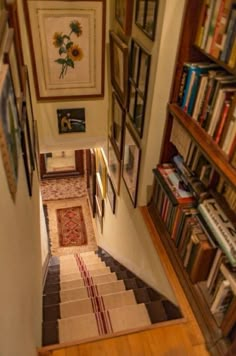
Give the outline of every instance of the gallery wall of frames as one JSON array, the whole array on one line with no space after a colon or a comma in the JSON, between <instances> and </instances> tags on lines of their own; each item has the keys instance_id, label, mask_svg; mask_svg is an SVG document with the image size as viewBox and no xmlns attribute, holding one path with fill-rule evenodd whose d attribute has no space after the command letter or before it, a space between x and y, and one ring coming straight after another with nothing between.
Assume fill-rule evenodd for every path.
<instances>
[{"instance_id":1,"label":"gallery wall of frames","mask_svg":"<svg viewBox=\"0 0 236 356\"><path fill-rule=\"evenodd\" d=\"M93 213L97 217L102 233L104 212L109 207L114 215L116 211L117 198L120 194L120 185L122 179L127 190L133 207L137 207L137 201L142 141L145 125L146 106L151 60L151 55L140 40L143 36L135 37L131 34L141 32L147 37L149 42L155 40L155 33L158 9L158 0L151 1L129 0L123 1L115 0L115 19L114 30L109 30L109 48L110 84L111 92L109 92L111 112L106 156L102 150L88 150L87 154L88 160L87 170L88 174L87 184L90 194L90 201ZM131 27L136 25L136 31Z\"/></svg>"},{"instance_id":2,"label":"gallery wall of frames","mask_svg":"<svg viewBox=\"0 0 236 356\"><path fill-rule=\"evenodd\" d=\"M28 69L23 60L22 49L17 12L16 3L12 3L5 8L1 9L0 16L0 117L0 149L10 194L13 200L15 200L19 170L19 161L21 156L23 157L25 174L25 179L28 189L29 196L32 196L33 172L36 168L39 174L39 149L37 131L37 123L34 118L33 113L29 80Z\"/></svg>"}]
</instances>

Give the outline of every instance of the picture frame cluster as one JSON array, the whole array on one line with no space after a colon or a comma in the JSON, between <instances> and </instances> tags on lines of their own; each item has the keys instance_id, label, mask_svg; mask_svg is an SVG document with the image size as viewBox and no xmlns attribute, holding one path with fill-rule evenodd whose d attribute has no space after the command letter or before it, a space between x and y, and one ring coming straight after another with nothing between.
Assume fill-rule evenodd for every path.
<instances>
[{"instance_id":1,"label":"picture frame cluster","mask_svg":"<svg viewBox=\"0 0 236 356\"><path fill-rule=\"evenodd\" d=\"M13 202L16 198L19 170L19 162L21 156L23 158L26 180L29 196L32 196L33 174L39 153L38 150L38 140L33 112L29 82L28 70L26 65L24 65L20 37L16 30L19 26L17 15L16 3L7 4L7 10L3 9L0 14L0 53L3 59L3 63L0 68L0 139L1 153L9 190Z\"/></svg>"},{"instance_id":2,"label":"picture frame cluster","mask_svg":"<svg viewBox=\"0 0 236 356\"><path fill-rule=\"evenodd\" d=\"M109 178L112 183L116 195L119 195L121 176L134 207L137 205L137 199L142 140L145 126L146 103L148 95L148 88L151 60L151 55L142 43L132 36L132 23L148 37L152 41L154 41L155 35L159 1L138 1L127 1L115 0L115 18L117 26L114 30L110 31L110 65L112 92L111 95L111 112L110 129L108 141L108 166Z\"/></svg>"}]
</instances>

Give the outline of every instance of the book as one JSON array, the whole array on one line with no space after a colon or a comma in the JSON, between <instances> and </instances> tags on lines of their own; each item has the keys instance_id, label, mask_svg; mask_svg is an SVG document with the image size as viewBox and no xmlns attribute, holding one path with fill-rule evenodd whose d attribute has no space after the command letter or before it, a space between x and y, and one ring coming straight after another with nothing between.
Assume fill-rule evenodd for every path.
<instances>
[{"instance_id":1,"label":"book","mask_svg":"<svg viewBox=\"0 0 236 356\"><path fill-rule=\"evenodd\" d=\"M223 280L220 285L215 297L211 305L210 309L212 313L217 313L222 311L228 307L229 303L232 299L233 297L233 293L230 286L229 282L227 280ZM226 299L227 297L227 301Z\"/></svg>"},{"instance_id":2,"label":"book","mask_svg":"<svg viewBox=\"0 0 236 356\"><path fill-rule=\"evenodd\" d=\"M207 37L207 41L205 47L205 51L209 53L210 53L211 48L213 40L214 34L216 27L217 23L218 15L222 6L223 6L224 0L216 0L215 3L215 4L211 18L210 24Z\"/></svg>"},{"instance_id":3,"label":"book","mask_svg":"<svg viewBox=\"0 0 236 356\"><path fill-rule=\"evenodd\" d=\"M220 207L216 200L212 198L213 199L205 199L202 203L198 205L198 209L214 235L219 244L227 256L232 266L236 266L236 229L232 223L228 218Z\"/></svg>"},{"instance_id":4,"label":"book","mask_svg":"<svg viewBox=\"0 0 236 356\"><path fill-rule=\"evenodd\" d=\"M216 126L215 131L213 135L214 141L217 143L219 143L221 136L222 135L225 123L226 123L230 108L231 102L231 100L225 100L223 104L223 105L220 117Z\"/></svg>"},{"instance_id":5,"label":"book","mask_svg":"<svg viewBox=\"0 0 236 356\"><path fill-rule=\"evenodd\" d=\"M236 38L235 36L231 51L229 55L228 62L228 66L231 68L235 68L236 64Z\"/></svg>"},{"instance_id":6,"label":"book","mask_svg":"<svg viewBox=\"0 0 236 356\"><path fill-rule=\"evenodd\" d=\"M236 87L224 87L220 89L219 90L217 94L212 112L212 114L209 118L208 124L206 130L210 136L213 136L216 127L220 117L224 103L225 100L232 100L233 95L236 91Z\"/></svg>"},{"instance_id":7,"label":"book","mask_svg":"<svg viewBox=\"0 0 236 356\"><path fill-rule=\"evenodd\" d=\"M214 10L214 5L215 7L216 0L209 0L208 5L208 6L206 14L206 18L205 20L203 33L202 37L202 41L200 46L203 50L205 48L207 40L207 36L208 36L209 29L211 22L212 15Z\"/></svg>"},{"instance_id":8,"label":"book","mask_svg":"<svg viewBox=\"0 0 236 356\"><path fill-rule=\"evenodd\" d=\"M196 63L196 66L195 75L193 78L193 82L190 93L189 102L186 102L187 109L187 113L190 115L192 115L194 105L198 90L199 87L200 77L203 73L204 74L208 73L208 71L214 69L219 68L219 66L217 64L208 62L205 62L201 63Z\"/></svg>"},{"instance_id":9,"label":"book","mask_svg":"<svg viewBox=\"0 0 236 356\"><path fill-rule=\"evenodd\" d=\"M234 4L233 3L232 8L230 15L228 24L225 35L225 39L222 51L220 56L220 60L224 62L226 62L229 54L230 47L232 44L233 39L234 41L236 22L236 5Z\"/></svg>"},{"instance_id":10,"label":"book","mask_svg":"<svg viewBox=\"0 0 236 356\"><path fill-rule=\"evenodd\" d=\"M186 190L181 183L181 179L174 165L172 164L159 164L156 169L155 172L159 178L161 183L162 183L164 188L173 202L176 204L184 204L191 205L195 203L195 199L192 193Z\"/></svg>"},{"instance_id":11,"label":"book","mask_svg":"<svg viewBox=\"0 0 236 356\"><path fill-rule=\"evenodd\" d=\"M199 82L199 86L197 95L193 110L192 117L194 120L198 120L199 115L201 111L202 105L206 91L208 80L208 74L201 74L200 77Z\"/></svg>"},{"instance_id":12,"label":"book","mask_svg":"<svg viewBox=\"0 0 236 356\"><path fill-rule=\"evenodd\" d=\"M209 6L209 0L204 0L201 10L201 15L200 13L199 19L198 28L195 41L195 45L200 46L203 38L205 23L206 25L207 13Z\"/></svg>"},{"instance_id":13,"label":"book","mask_svg":"<svg viewBox=\"0 0 236 356\"><path fill-rule=\"evenodd\" d=\"M192 283L196 283L200 281L205 281L208 277L213 260L216 253L216 247L212 246L212 245L206 236L204 232L205 239L198 243L193 262L187 266ZM199 234L196 236L199 237ZM190 260L191 262L191 258L190 256Z\"/></svg>"},{"instance_id":14,"label":"book","mask_svg":"<svg viewBox=\"0 0 236 356\"><path fill-rule=\"evenodd\" d=\"M231 121L236 121L236 93L234 93L234 97L232 98L231 103L228 114L227 119L224 125L222 134L219 141L219 146L222 147L224 143L226 136L227 135L228 135L229 126L231 125Z\"/></svg>"},{"instance_id":15,"label":"book","mask_svg":"<svg viewBox=\"0 0 236 356\"><path fill-rule=\"evenodd\" d=\"M226 30L228 21L231 11L232 0L225 0L225 2L222 2L222 7L220 12L219 12L214 34L210 52L211 55L216 58L219 58L221 52L223 48L224 37Z\"/></svg>"}]
</instances>

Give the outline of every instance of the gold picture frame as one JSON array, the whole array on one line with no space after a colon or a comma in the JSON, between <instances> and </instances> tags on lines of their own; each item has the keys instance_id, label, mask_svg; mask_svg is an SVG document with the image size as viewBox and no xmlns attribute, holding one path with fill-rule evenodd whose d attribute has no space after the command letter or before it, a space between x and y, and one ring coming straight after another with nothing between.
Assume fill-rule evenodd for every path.
<instances>
[{"instance_id":1,"label":"gold picture frame","mask_svg":"<svg viewBox=\"0 0 236 356\"><path fill-rule=\"evenodd\" d=\"M23 1L32 56L36 92L38 100L42 100L60 98L77 98L100 97L104 96L104 62L105 30L105 0L90 1L71 1L55 0L48 1L25 0Z\"/></svg>"}]
</instances>

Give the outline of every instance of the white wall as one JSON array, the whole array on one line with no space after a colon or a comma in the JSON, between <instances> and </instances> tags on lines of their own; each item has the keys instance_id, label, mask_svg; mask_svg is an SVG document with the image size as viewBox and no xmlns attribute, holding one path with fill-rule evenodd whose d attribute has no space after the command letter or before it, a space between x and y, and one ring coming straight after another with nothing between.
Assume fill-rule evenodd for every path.
<instances>
[{"instance_id":1,"label":"white wall","mask_svg":"<svg viewBox=\"0 0 236 356\"><path fill-rule=\"evenodd\" d=\"M1 155L0 156L0 180L1 184L0 215L0 279L1 283L0 304L0 356L16 356L36 355L36 346L40 346L41 342L42 278L39 227L39 189L36 175L34 175L33 184L33 197L29 198L22 157L19 158L19 175L18 179L16 199L15 204L12 200L9 192Z\"/></svg>"}]
</instances>

